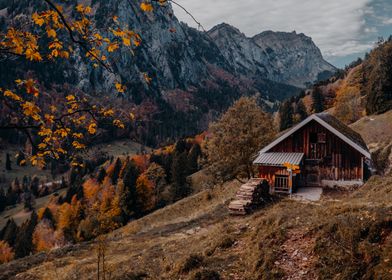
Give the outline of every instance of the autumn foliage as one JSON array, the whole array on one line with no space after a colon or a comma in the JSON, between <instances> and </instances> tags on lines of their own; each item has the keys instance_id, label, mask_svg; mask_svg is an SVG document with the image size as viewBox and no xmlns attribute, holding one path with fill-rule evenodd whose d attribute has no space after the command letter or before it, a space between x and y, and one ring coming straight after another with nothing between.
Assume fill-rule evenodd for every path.
<instances>
[{"instance_id":1,"label":"autumn foliage","mask_svg":"<svg viewBox=\"0 0 392 280\"><path fill-rule=\"evenodd\" d=\"M0 240L0 264L8 262L14 259L14 254L13 249L9 246L7 242Z\"/></svg>"}]
</instances>

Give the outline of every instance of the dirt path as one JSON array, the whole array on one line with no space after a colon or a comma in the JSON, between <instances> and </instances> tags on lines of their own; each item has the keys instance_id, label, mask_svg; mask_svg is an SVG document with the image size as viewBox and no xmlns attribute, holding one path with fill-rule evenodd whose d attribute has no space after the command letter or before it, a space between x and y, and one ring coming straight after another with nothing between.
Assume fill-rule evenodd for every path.
<instances>
[{"instance_id":1,"label":"dirt path","mask_svg":"<svg viewBox=\"0 0 392 280\"><path fill-rule=\"evenodd\" d=\"M315 241L315 237L311 236L301 229L294 229L289 231L287 235L287 239L284 243L281 248L282 252L279 259L274 264L279 267L283 270L286 275L284 279L289 280L312 279L318 279L316 274L313 268L316 258L312 251L314 247Z\"/></svg>"}]
</instances>

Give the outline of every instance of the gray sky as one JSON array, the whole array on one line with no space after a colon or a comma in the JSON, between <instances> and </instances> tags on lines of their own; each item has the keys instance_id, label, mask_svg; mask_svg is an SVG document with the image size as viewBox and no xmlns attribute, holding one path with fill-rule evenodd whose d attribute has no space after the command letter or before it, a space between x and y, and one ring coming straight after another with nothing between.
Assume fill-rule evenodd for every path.
<instances>
[{"instance_id":1,"label":"gray sky","mask_svg":"<svg viewBox=\"0 0 392 280\"><path fill-rule=\"evenodd\" d=\"M266 30L281 31L303 33L311 37L320 49L327 60L338 67L342 67L360 56L373 47L379 36L387 37L392 34L392 0L239 0L175 0L180 4L187 8L202 24L207 30L217 24L224 22L235 26L248 36L252 36ZM197 27L190 17L177 7L173 5L177 17L191 26Z\"/></svg>"}]
</instances>

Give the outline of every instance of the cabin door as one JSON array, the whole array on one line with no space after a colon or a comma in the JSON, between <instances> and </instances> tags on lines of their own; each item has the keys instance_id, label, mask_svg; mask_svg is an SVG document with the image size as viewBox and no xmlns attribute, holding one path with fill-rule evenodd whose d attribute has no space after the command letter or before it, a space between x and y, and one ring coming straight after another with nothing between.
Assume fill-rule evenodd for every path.
<instances>
[{"instance_id":1,"label":"cabin door","mask_svg":"<svg viewBox=\"0 0 392 280\"><path fill-rule=\"evenodd\" d=\"M305 163L305 169L304 173L305 185L306 186L312 187L321 186L320 171L319 165L317 160L306 160Z\"/></svg>"}]
</instances>

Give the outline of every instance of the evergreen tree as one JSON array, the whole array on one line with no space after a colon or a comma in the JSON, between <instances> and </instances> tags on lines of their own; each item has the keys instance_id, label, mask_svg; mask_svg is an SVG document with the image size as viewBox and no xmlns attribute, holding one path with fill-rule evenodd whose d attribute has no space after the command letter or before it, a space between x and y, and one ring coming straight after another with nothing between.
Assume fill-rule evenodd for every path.
<instances>
[{"instance_id":1,"label":"evergreen tree","mask_svg":"<svg viewBox=\"0 0 392 280\"><path fill-rule=\"evenodd\" d=\"M8 205L13 205L17 203L18 198L18 194L15 192L14 191L12 187L10 185L8 189L7 188L6 203Z\"/></svg>"},{"instance_id":2,"label":"evergreen tree","mask_svg":"<svg viewBox=\"0 0 392 280\"><path fill-rule=\"evenodd\" d=\"M126 202L124 212L130 215L133 213L137 215L138 215L138 210L136 206L137 197L136 184L137 179L139 176L139 172L136 165L133 161L130 161L128 165L127 164L127 169L124 173L123 181L124 189L124 194L123 194Z\"/></svg>"},{"instance_id":3,"label":"evergreen tree","mask_svg":"<svg viewBox=\"0 0 392 280\"><path fill-rule=\"evenodd\" d=\"M29 211L33 210L34 198L30 191L26 190L23 195L23 199L24 207L25 210Z\"/></svg>"},{"instance_id":4,"label":"evergreen tree","mask_svg":"<svg viewBox=\"0 0 392 280\"><path fill-rule=\"evenodd\" d=\"M39 178L36 176L34 176L31 181L30 184L30 189L33 195L37 197L38 197L39 187Z\"/></svg>"},{"instance_id":5,"label":"evergreen tree","mask_svg":"<svg viewBox=\"0 0 392 280\"><path fill-rule=\"evenodd\" d=\"M292 105L289 101L285 101L280 108L279 112L280 120L280 131L282 131L293 126L293 110Z\"/></svg>"},{"instance_id":6,"label":"evergreen tree","mask_svg":"<svg viewBox=\"0 0 392 280\"><path fill-rule=\"evenodd\" d=\"M6 159L5 166L6 170L10 171L11 169L12 171L11 162L11 161L9 153L6 153Z\"/></svg>"},{"instance_id":7,"label":"evergreen tree","mask_svg":"<svg viewBox=\"0 0 392 280\"><path fill-rule=\"evenodd\" d=\"M16 237L17 236L18 228L14 220L13 219L9 219L6 224L6 225L1 232L1 234L0 239L6 241L10 246L14 246Z\"/></svg>"},{"instance_id":8,"label":"evergreen tree","mask_svg":"<svg viewBox=\"0 0 392 280\"><path fill-rule=\"evenodd\" d=\"M115 185L116 185L118 180L122 165L120 158L117 158L117 159L114 166L112 177L111 180L112 178L112 184Z\"/></svg>"},{"instance_id":9,"label":"evergreen tree","mask_svg":"<svg viewBox=\"0 0 392 280\"><path fill-rule=\"evenodd\" d=\"M7 198L3 188L1 186L0 188L0 212L1 212L6 208L7 204Z\"/></svg>"},{"instance_id":10,"label":"evergreen tree","mask_svg":"<svg viewBox=\"0 0 392 280\"><path fill-rule=\"evenodd\" d=\"M313 103L312 104L313 112L315 113L319 113L323 111L324 111L324 98L321 91L319 87L315 87L313 90L312 95L312 99Z\"/></svg>"},{"instance_id":11,"label":"evergreen tree","mask_svg":"<svg viewBox=\"0 0 392 280\"><path fill-rule=\"evenodd\" d=\"M302 100L299 100L297 104L296 103L296 108L295 112L298 116L299 117L298 121L300 122L307 118L308 116L306 108Z\"/></svg>"},{"instance_id":12,"label":"evergreen tree","mask_svg":"<svg viewBox=\"0 0 392 280\"><path fill-rule=\"evenodd\" d=\"M186 171L187 159L187 154L188 153L185 152L181 153L177 153L174 155L172 167L171 171L172 175L173 187L173 195L174 199L180 199L188 195L189 191L186 183L187 169Z\"/></svg>"},{"instance_id":13,"label":"evergreen tree","mask_svg":"<svg viewBox=\"0 0 392 280\"><path fill-rule=\"evenodd\" d=\"M202 154L200 145L197 143L195 143L188 154L187 161L187 172L188 174L192 174L198 171L199 170L199 166L198 162L199 158L201 155Z\"/></svg>"},{"instance_id":14,"label":"evergreen tree","mask_svg":"<svg viewBox=\"0 0 392 280\"><path fill-rule=\"evenodd\" d=\"M55 225L55 220L53 215L50 209L46 207L42 215L42 219L45 219L49 221L54 228Z\"/></svg>"},{"instance_id":15,"label":"evergreen tree","mask_svg":"<svg viewBox=\"0 0 392 280\"><path fill-rule=\"evenodd\" d=\"M30 254L33 250L32 236L36 225L37 225L37 216L35 212L34 211L31 215L30 219L24 222L19 229L18 232L15 242L15 247L14 245L15 253L15 257L17 258L21 258L26 256Z\"/></svg>"},{"instance_id":16,"label":"evergreen tree","mask_svg":"<svg viewBox=\"0 0 392 280\"><path fill-rule=\"evenodd\" d=\"M185 152L186 150L187 143L186 142L184 139L181 139L177 141L175 147L174 152L179 154Z\"/></svg>"},{"instance_id":17,"label":"evergreen tree","mask_svg":"<svg viewBox=\"0 0 392 280\"><path fill-rule=\"evenodd\" d=\"M101 167L100 167L97 177L97 181L101 184L106 176L106 172L105 168Z\"/></svg>"}]
</instances>

